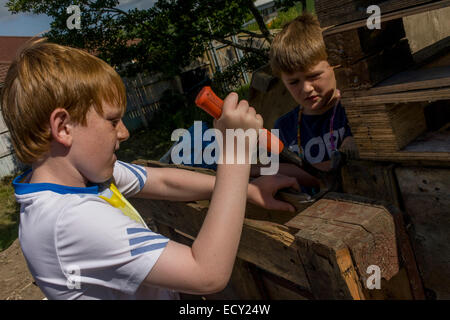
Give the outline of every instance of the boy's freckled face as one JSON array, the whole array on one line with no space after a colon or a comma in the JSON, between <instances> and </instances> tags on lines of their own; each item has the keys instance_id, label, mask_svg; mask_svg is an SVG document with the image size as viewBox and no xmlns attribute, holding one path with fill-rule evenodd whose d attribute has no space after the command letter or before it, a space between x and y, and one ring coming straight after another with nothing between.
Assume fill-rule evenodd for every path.
<instances>
[{"instance_id":1,"label":"boy's freckled face","mask_svg":"<svg viewBox=\"0 0 450 320\"><path fill-rule=\"evenodd\" d=\"M75 161L77 169L88 181L96 183L107 181L112 176L114 164L117 159L114 153L119 147L119 143L129 138L129 134L121 119L122 114L120 109L104 104L103 107L103 115L98 114L93 107L90 109L86 118L87 122L86 126L77 125L74 129L73 141L71 152Z\"/></svg>"},{"instance_id":2,"label":"boy's freckled face","mask_svg":"<svg viewBox=\"0 0 450 320\"><path fill-rule=\"evenodd\" d=\"M290 73L281 72L281 78L286 87L296 102L303 106L305 114L321 114L328 110L329 106L328 103L332 97L336 94L336 82L333 69L327 61L321 61L305 72L301 71Z\"/></svg>"}]
</instances>

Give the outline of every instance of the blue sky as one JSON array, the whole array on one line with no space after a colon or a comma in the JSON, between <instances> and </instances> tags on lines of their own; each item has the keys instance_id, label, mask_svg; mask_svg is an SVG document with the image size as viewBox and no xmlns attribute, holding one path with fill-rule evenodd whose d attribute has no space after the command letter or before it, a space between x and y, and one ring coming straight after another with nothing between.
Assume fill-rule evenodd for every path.
<instances>
[{"instance_id":1,"label":"blue sky","mask_svg":"<svg viewBox=\"0 0 450 320\"><path fill-rule=\"evenodd\" d=\"M5 6L8 0L0 0L0 36L33 36L46 31L50 29L51 18L45 15L36 15L21 13L12 15ZM121 0L119 8L126 10L133 8L145 9L151 7L157 0Z\"/></svg>"}]
</instances>

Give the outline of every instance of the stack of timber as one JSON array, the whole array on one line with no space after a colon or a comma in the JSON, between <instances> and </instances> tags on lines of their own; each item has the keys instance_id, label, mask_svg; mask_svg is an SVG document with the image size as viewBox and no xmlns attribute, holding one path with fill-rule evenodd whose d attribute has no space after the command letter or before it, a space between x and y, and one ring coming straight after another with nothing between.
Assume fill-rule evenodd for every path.
<instances>
[{"instance_id":1,"label":"stack of timber","mask_svg":"<svg viewBox=\"0 0 450 320\"><path fill-rule=\"evenodd\" d=\"M450 131L448 127L450 120L450 66L443 66L400 73L391 78L368 90L344 92L342 101L345 106L351 128L357 144L361 158L366 159L406 162L411 161L436 164L450 164Z\"/></svg>"},{"instance_id":2,"label":"stack of timber","mask_svg":"<svg viewBox=\"0 0 450 320\"><path fill-rule=\"evenodd\" d=\"M407 233L412 245L426 299L448 299L450 295L450 247L446 245L450 240L450 81L450 1L394 1L400 6L392 11L383 10L383 5L395 4L393 0L379 3L382 10L381 21L381 30L369 30L365 27L368 14L360 20L351 21L357 14L334 16L321 14L320 3L333 3L320 0L315 2L322 27L338 23L323 32L332 62L343 66L336 69L338 87L342 89L342 103L346 110L350 126L357 144L360 158L349 163L342 171L343 191L350 194L381 199L403 210ZM386 61L378 65L382 70L372 69L368 62L365 70L361 68L361 62L370 59L369 55L391 47L400 38L407 39L410 53L403 56L410 66L404 70L402 57L389 63L400 63L402 70L390 68ZM363 1L332 1L348 7L368 4Z\"/></svg>"},{"instance_id":3,"label":"stack of timber","mask_svg":"<svg viewBox=\"0 0 450 320\"><path fill-rule=\"evenodd\" d=\"M432 56L449 48L450 44L448 31L441 31L446 25L436 26L436 20L443 23L448 24L448 14L442 10L450 6L450 0L444 0L427 3L431 1L384 1L378 4L381 9L381 29L369 29L366 24L370 14L366 13L366 8L378 1L347 1L346 5L350 7L367 5L363 10L358 12L360 20L348 22L349 14L340 15L338 25L329 26L328 20L323 20L318 9L318 15L321 25L324 30L323 34L329 57L330 64L335 67L335 74L341 90L350 89L363 89L372 87L394 74L404 70L428 59ZM420 37L419 42L423 42L425 37L432 38L434 33L439 34L439 39L430 44L427 49L418 51L415 38ZM337 5L343 1L332 1L316 0L316 9L330 4ZM432 17L422 17L413 19L407 19L411 16L417 16L433 11ZM425 18L429 18L430 25L423 25ZM385 5L389 5L390 11L382 10Z\"/></svg>"},{"instance_id":4,"label":"stack of timber","mask_svg":"<svg viewBox=\"0 0 450 320\"><path fill-rule=\"evenodd\" d=\"M324 32L324 39L328 53L328 61L335 69L335 74L340 89L343 90L350 88L355 89L368 88L392 75L409 67L413 64L413 58L408 41L405 37L405 32L402 19L398 19L381 23L381 29L370 30L365 27L335 33L333 28L329 29Z\"/></svg>"},{"instance_id":5,"label":"stack of timber","mask_svg":"<svg viewBox=\"0 0 450 320\"><path fill-rule=\"evenodd\" d=\"M450 99L450 1L383 1L379 3L369 3L379 5L382 11L381 20L381 29L369 30L366 25L367 13L353 21L352 15L332 18L330 14L323 14L323 9L332 5L330 1L319 0L315 2L322 28L332 22L339 24L324 30L324 37L328 52L330 64L334 65L337 83L343 94L342 102L346 110L350 125L362 159L438 165L450 164L450 132L446 124L450 121L448 110ZM369 5L367 1L335 1L332 6L355 7Z\"/></svg>"},{"instance_id":6,"label":"stack of timber","mask_svg":"<svg viewBox=\"0 0 450 320\"><path fill-rule=\"evenodd\" d=\"M377 5L381 10L382 14L395 14L402 10L414 9L415 11L420 6L425 7L427 11L431 10L442 1L436 0L315 0L315 10L322 27L352 23L356 23L363 19L367 19L367 8L372 5Z\"/></svg>"},{"instance_id":7,"label":"stack of timber","mask_svg":"<svg viewBox=\"0 0 450 320\"><path fill-rule=\"evenodd\" d=\"M405 230L400 211L387 203L350 195L331 193L315 203L301 202L304 198L304 194L291 194L281 192L278 196L294 205L298 209L296 213L267 210L248 204L236 261L229 285L222 292L202 298L210 299L424 299L424 294L412 249ZM200 230L208 209L209 201L203 201L187 203L140 199L130 199L133 205L150 224L158 232L176 241L191 245ZM372 287L373 281L373 265L380 271L381 285L378 289ZM174 166L147 160L139 160L134 162L146 166L163 167ZM175 166L179 168L211 174L215 171L190 167Z\"/></svg>"}]
</instances>

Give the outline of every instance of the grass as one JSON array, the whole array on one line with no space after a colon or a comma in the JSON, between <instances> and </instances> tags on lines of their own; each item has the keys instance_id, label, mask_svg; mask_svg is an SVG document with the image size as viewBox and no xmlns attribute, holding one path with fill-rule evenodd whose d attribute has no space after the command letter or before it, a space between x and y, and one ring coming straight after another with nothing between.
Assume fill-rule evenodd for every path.
<instances>
[{"instance_id":1,"label":"grass","mask_svg":"<svg viewBox=\"0 0 450 320\"><path fill-rule=\"evenodd\" d=\"M14 194L14 190L11 183L13 178L11 175L0 180L0 251L1 251L7 248L16 240L18 236L19 214L20 206L15 200Z\"/></svg>"},{"instance_id":2,"label":"grass","mask_svg":"<svg viewBox=\"0 0 450 320\"><path fill-rule=\"evenodd\" d=\"M285 23L286 23L294 19L303 12L301 3L297 3L296 5L290 8L286 11L285 12L281 11L279 12L277 17L270 22L268 24L268 28L271 29L281 29Z\"/></svg>"},{"instance_id":3,"label":"grass","mask_svg":"<svg viewBox=\"0 0 450 320\"><path fill-rule=\"evenodd\" d=\"M296 5L290 8L286 11L279 11L277 16L267 24L268 29L281 29L284 24L294 19L299 15L302 14L303 10L301 2L298 2ZM247 26L246 29L250 31L259 31L259 28L256 22ZM314 5L314 0L307 0L307 9L312 12L315 12Z\"/></svg>"},{"instance_id":4,"label":"grass","mask_svg":"<svg viewBox=\"0 0 450 320\"><path fill-rule=\"evenodd\" d=\"M247 100L249 99L250 85L251 84L246 84L237 89L236 92L237 92L239 96L239 100Z\"/></svg>"}]
</instances>

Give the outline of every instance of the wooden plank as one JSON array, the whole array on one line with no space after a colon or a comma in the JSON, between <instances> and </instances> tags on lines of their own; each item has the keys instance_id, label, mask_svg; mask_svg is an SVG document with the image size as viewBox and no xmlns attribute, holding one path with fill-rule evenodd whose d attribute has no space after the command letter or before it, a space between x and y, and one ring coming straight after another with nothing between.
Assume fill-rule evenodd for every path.
<instances>
[{"instance_id":1,"label":"wooden plank","mask_svg":"<svg viewBox=\"0 0 450 320\"><path fill-rule=\"evenodd\" d=\"M343 189L345 193L371 198L375 193L378 200L385 201L401 208L394 173L394 164L379 163L371 161L355 160L351 160L342 168L341 172Z\"/></svg>"},{"instance_id":2,"label":"wooden plank","mask_svg":"<svg viewBox=\"0 0 450 320\"><path fill-rule=\"evenodd\" d=\"M327 199L321 199L313 205L291 220L287 225L291 227L295 227L300 229L308 227L308 221L313 220L317 221L321 228L320 232L322 236L338 237L340 241L350 248L354 260L357 265L359 270L366 270L369 265L377 265L381 268L383 277L389 280L392 276L398 272L397 249L395 243L395 230L393 220L389 213L385 210L362 204L357 204L350 202ZM367 278L365 274L359 274L364 282ZM335 225L342 228L334 230Z\"/></svg>"},{"instance_id":3,"label":"wooden plank","mask_svg":"<svg viewBox=\"0 0 450 320\"><path fill-rule=\"evenodd\" d=\"M370 152L360 152L360 159L365 160L385 161L388 162L405 164L410 165L440 166L450 166L450 152L409 152L405 151L389 152L377 151L379 152Z\"/></svg>"},{"instance_id":4,"label":"wooden plank","mask_svg":"<svg viewBox=\"0 0 450 320\"><path fill-rule=\"evenodd\" d=\"M348 285L337 262L336 252L344 246L342 242L334 238L321 237L319 232L316 233L311 230L302 229L296 234L297 240L297 245L299 249L299 255L303 261L305 270L309 280L311 289L315 299L341 299L351 300L360 298L360 294L355 295L348 287Z\"/></svg>"},{"instance_id":5,"label":"wooden plank","mask_svg":"<svg viewBox=\"0 0 450 320\"><path fill-rule=\"evenodd\" d=\"M375 106L373 111L371 106L346 106L348 120L355 140L361 153L382 148L385 151L396 151L400 150L416 138L426 130L426 122L424 114L425 102L418 102L413 104L399 104L395 105Z\"/></svg>"},{"instance_id":6,"label":"wooden plank","mask_svg":"<svg viewBox=\"0 0 450 320\"><path fill-rule=\"evenodd\" d=\"M246 217L250 219L263 220L283 224L291 219L296 213L286 211L272 210L265 209L250 203L247 203L246 213ZM162 163L158 161L139 159L132 163L150 167L170 168L174 168L192 171L210 175L215 175L215 171L203 168L180 165ZM312 204L303 200L306 200L305 194L299 193L294 193L290 190L281 190L276 194L276 198L291 203L296 209L298 213ZM200 204L207 206L209 205L209 201L199 201Z\"/></svg>"},{"instance_id":7,"label":"wooden plank","mask_svg":"<svg viewBox=\"0 0 450 320\"><path fill-rule=\"evenodd\" d=\"M384 299L408 299L412 297L415 299L423 300L425 297L420 275L417 266L411 243L406 231L407 226L404 221L402 212L395 206L390 203L376 199L356 196L347 194L335 193L329 193L326 198L338 201L344 201L358 204L362 204L384 210L391 215L395 226L395 232L396 242L399 254L399 264L405 269L406 275L400 274L402 270L388 280L382 278L382 283L384 286L376 295ZM365 297L374 297L374 290L368 290L372 292ZM363 286L363 292L369 291ZM397 288L402 284L403 288ZM390 179L395 179L391 175Z\"/></svg>"},{"instance_id":8,"label":"wooden plank","mask_svg":"<svg viewBox=\"0 0 450 320\"><path fill-rule=\"evenodd\" d=\"M328 62L332 65L336 65L349 66L366 57L379 53L385 48L393 46L406 36L403 26L402 20L398 19L381 24L381 29L375 29L371 30L365 27L331 35L325 36L324 39L328 54Z\"/></svg>"},{"instance_id":9,"label":"wooden plank","mask_svg":"<svg viewBox=\"0 0 450 320\"><path fill-rule=\"evenodd\" d=\"M308 290L309 285L294 245L294 236L287 227L271 222L245 219L239 248L237 256L242 259L301 286ZM208 208L204 203L188 203L163 201L140 199L130 199L130 201L143 217L145 216L150 217L159 223L165 224L171 227L189 235L195 237L200 229L207 212Z\"/></svg>"},{"instance_id":10,"label":"wooden plank","mask_svg":"<svg viewBox=\"0 0 450 320\"><path fill-rule=\"evenodd\" d=\"M397 0L393 1L359 0L355 0L353 1L334 1L335 6L331 7L328 4L329 9L325 9L321 2L323 1L316 1L316 12L322 27L333 25L346 23L361 19L367 19L370 15L365 12L370 5L378 5L380 8L382 13L387 13L414 6L433 1L427 0Z\"/></svg>"},{"instance_id":11,"label":"wooden plank","mask_svg":"<svg viewBox=\"0 0 450 320\"><path fill-rule=\"evenodd\" d=\"M450 209L450 169L414 167L404 168L400 167L395 170L405 208L412 225L410 229L411 238L419 269L423 279L423 283L427 290L428 298L450 299L450 248L448 244L450 240Z\"/></svg>"},{"instance_id":12,"label":"wooden plank","mask_svg":"<svg viewBox=\"0 0 450 320\"><path fill-rule=\"evenodd\" d=\"M346 108L350 106L371 106L383 104L396 103L419 102L426 101L430 102L432 101L445 100L450 99L450 87L446 87L442 88L421 90L418 90L410 92L404 92L388 94L384 94L372 96L356 97L342 97L342 103Z\"/></svg>"},{"instance_id":13,"label":"wooden plank","mask_svg":"<svg viewBox=\"0 0 450 320\"><path fill-rule=\"evenodd\" d=\"M424 113L424 109L427 103L419 102L412 104L407 104L387 105L386 108L396 140L398 150L403 148L412 141L426 131L426 123Z\"/></svg>"},{"instance_id":14,"label":"wooden plank","mask_svg":"<svg viewBox=\"0 0 450 320\"><path fill-rule=\"evenodd\" d=\"M266 299L275 300L313 300L314 298L310 292L306 291L300 287L282 278L276 276L270 273L261 270L260 274L264 287L265 292L266 290L267 295Z\"/></svg>"},{"instance_id":15,"label":"wooden plank","mask_svg":"<svg viewBox=\"0 0 450 320\"><path fill-rule=\"evenodd\" d=\"M407 40L404 39L392 46L383 48L383 50L362 60L358 61L353 64L345 66L345 65L335 69L335 74L338 87L342 90L347 90L350 88L369 88L386 79L396 73L403 71L413 64L413 60Z\"/></svg>"},{"instance_id":16,"label":"wooden plank","mask_svg":"<svg viewBox=\"0 0 450 320\"><path fill-rule=\"evenodd\" d=\"M348 90L343 92L343 97L362 97L373 96L381 94L402 92L423 89L446 87L450 87L450 66L446 66L444 67L436 67L432 68L406 71L397 74L389 78L375 86L367 90Z\"/></svg>"},{"instance_id":17,"label":"wooden plank","mask_svg":"<svg viewBox=\"0 0 450 320\"><path fill-rule=\"evenodd\" d=\"M412 152L421 152L434 153L438 152L449 153L450 151L450 131L449 130L441 132L429 132L422 136L417 139L404 148L405 151Z\"/></svg>"},{"instance_id":18,"label":"wooden plank","mask_svg":"<svg viewBox=\"0 0 450 320\"><path fill-rule=\"evenodd\" d=\"M381 17L381 22L384 22L401 18L408 16L417 14L433 10L436 10L450 6L450 0L442 0L410 8L387 13L382 13ZM366 26L367 18L339 25L335 25L327 29L323 32L324 36L342 32ZM321 24L322 28L327 26Z\"/></svg>"},{"instance_id":19,"label":"wooden plank","mask_svg":"<svg viewBox=\"0 0 450 320\"><path fill-rule=\"evenodd\" d=\"M257 282L262 280L255 279L254 272L249 264L241 259L236 258L230 280L225 289L214 294L200 296L182 293L182 299L200 299L202 298L206 300L243 299L256 300L267 299L264 289ZM178 230L174 229L167 225L159 223L155 223L154 229L148 225L153 230L161 234L174 241L181 243L185 245L192 246L194 238Z\"/></svg>"},{"instance_id":20,"label":"wooden plank","mask_svg":"<svg viewBox=\"0 0 450 320\"><path fill-rule=\"evenodd\" d=\"M429 11L403 18L406 35L409 41L412 53L416 53L421 50L441 40L450 36L450 7L442 8L443 9Z\"/></svg>"},{"instance_id":21,"label":"wooden plank","mask_svg":"<svg viewBox=\"0 0 450 320\"><path fill-rule=\"evenodd\" d=\"M237 296L237 299L242 300L258 300L267 299L268 297L267 293L264 287L263 288L264 284L259 274L259 270L251 264L239 258L237 258L234 265L233 270L230 281L230 284Z\"/></svg>"},{"instance_id":22,"label":"wooden plank","mask_svg":"<svg viewBox=\"0 0 450 320\"><path fill-rule=\"evenodd\" d=\"M285 225L299 229L296 235L299 248L299 252L310 280L311 289L316 298L341 299L364 299L362 287L366 283L367 277L366 270L369 265L378 265L381 270L382 277L389 281L399 270L394 220L386 209L360 203L353 203L342 198L338 200L327 197L320 200L302 212Z\"/></svg>"}]
</instances>

